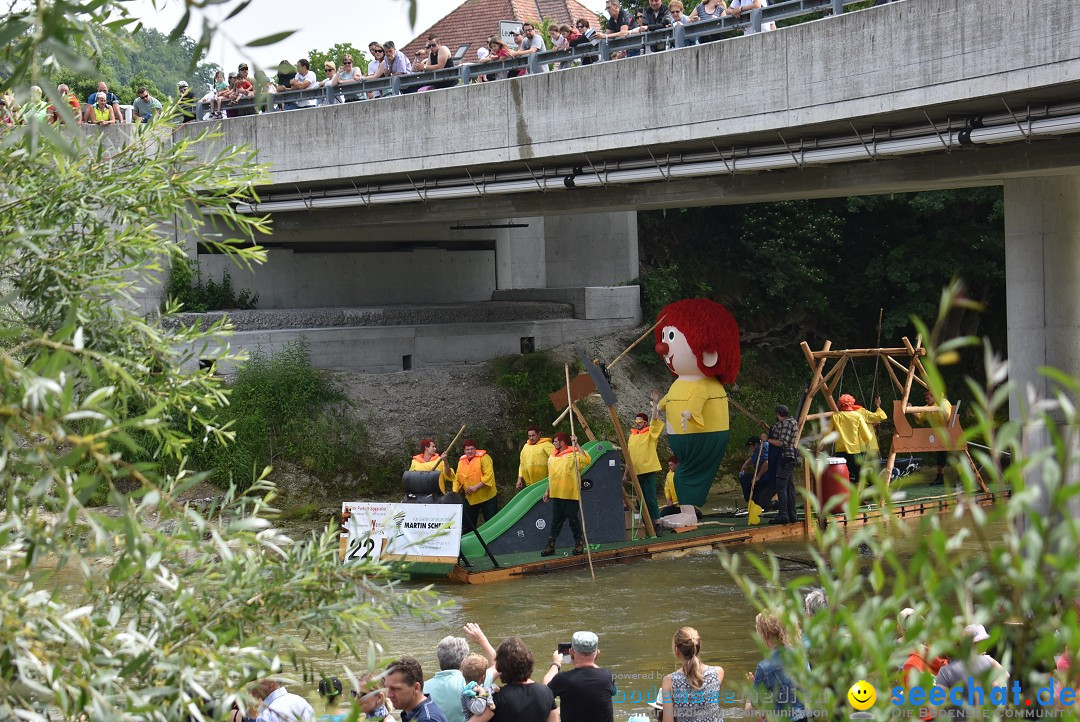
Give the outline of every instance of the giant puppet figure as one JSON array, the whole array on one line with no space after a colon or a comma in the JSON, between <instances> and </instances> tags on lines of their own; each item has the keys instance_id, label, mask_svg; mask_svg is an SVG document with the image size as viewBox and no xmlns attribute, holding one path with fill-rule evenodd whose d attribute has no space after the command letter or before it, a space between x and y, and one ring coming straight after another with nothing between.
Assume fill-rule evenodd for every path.
<instances>
[{"instance_id":1,"label":"giant puppet figure","mask_svg":"<svg viewBox=\"0 0 1080 722\"><path fill-rule=\"evenodd\" d=\"M657 315L664 319L654 332L657 350L676 379L658 405L665 414L669 444L679 463L674 476L675 488L680 504L703 505L725 453L729 434L729 415L726 389L722 385L735 382L741 362L738 326L730 312L720 304L706 299L687 299L670 304Z\"/></svg>"}]
</instances>

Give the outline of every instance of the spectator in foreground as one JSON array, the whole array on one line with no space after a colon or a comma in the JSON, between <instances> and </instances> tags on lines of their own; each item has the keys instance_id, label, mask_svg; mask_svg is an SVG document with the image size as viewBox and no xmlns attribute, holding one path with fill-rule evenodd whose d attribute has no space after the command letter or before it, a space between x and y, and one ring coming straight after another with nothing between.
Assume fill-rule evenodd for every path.
<instances>
[{"instance_id":1,"label":"spectator in foreground","mask_svg":"<svg viewBox=\"0 0 1080 722\"><path fill-rule=\"evenodd\" d=\"M552 692L546 685L534 682L530 677L534 666L534 657L521 638L512 637L502 642L495 653L495 665L503 686L493 695L495 708L473 717L471 722L487 722L491 720L498 722L559 722L560 718Z\"/></svg>"},{"instance_id":2,"label":"spectator in foreground","mask_svg":"<svg viewBox=\"0 0 1080 722\"><path fill-rule=\"evenodd\" d=\"M162 110L162 104L157 99L150 96L145 87L139 87L137 91L137 96L133 103L133 110L136 123L149 123L155 113L160 113Z\"/></svg>"},{"instance_id":3,"label":"spectator in foreground","mask_svg":"<svg viewBox=\"0 0 1080 722\"><path fill-rule=\"evenodd\" d=\"M557 650L553 653L552 662L544 678L552 694L560 699L560 722L613 722L613 698L616 692L613 672L594 664L599 653L597 635L589 631L578 631L572 635L570 657L573 667L565 672L560 671L564 656Z\"/></svg>"},{"instance_id":4,"label":"spectator in foreground","mask_svg":"<svg viewBox=\"0 0 1080 722\"><path fill-rule=\"evenodd\" d=\"M723 714L720 705L720 690L724 675L723 667L704 666L700 658L701 639L696 629L682 626L675 634L672 643L674 656L681 665L680 669L664 677L661 687L661 697L663 704L662 722L722 722Z\"/></svg>"},{"instance_id":5,"label":"spectator in foreground","mask_svg":"<svg viewBox=\"0 0 1080 722\"><path fill-rule=\"evenodd\" d=\"M423 684L423 692L429 696L443 712L449 722L464 722L460 701L466 682L461 671L462 662L470 652L467 640L461 637L447 636L438 643L436 653L440 670Z\"/></svg>"},{"instance_id":6,"label":"spectator in foreground","mask_svg":"<svg viewBox=\"0 0 1080 722\"><path fill-rule=\"evenodd\" d=\"M348 719L352 705L340 699L342 694L343 688L341 681L336 677L325 677L319 680L318 692L326 710L319 716L317 722L344 722Z\"/></svg>"},{"instance_id":7,"label":"spectator in foreground","mask_svg":"<svg viewBox=\"0 0 1080 722\"><path fill-rule=\"evenodd\" d=\"M270 679L266 679L256 683L252 690L252 695L260 701L256 722L314 722L315 714L313 707L303 697L289 692L280 682Z\"/></svg>"},{"instance_id":8,"label":"spectator in foreground","mask_svg":"<svg viewBox=\"0 0 1080 722\"><path fill-rule=\"evenodd\" d=\"M10 127L15 125L15 121L8 104L7 97L0 97L0 126Z\"/></svg>"},{"instance_id":9,"label":"spectator in foreground","mask_svg":"<svg viewBox=\"0 0 1080 722\"><path fill-rule=\"evenodd\" d=\"M385 692L381 685L381 678L371 674L366 674L358 680L360 692L353 692L354 701L359 706L362 713L366 715L365 719L375 721L389 719L393 722L394 718L391 714L393 710L393 705L389 703Z\"/></svg>"},{"instance_id":10,"label":"spectator in foreground","mask_svg":"<svg viewBox=\"0 0 1080 722\"><path fill-rule=\"evenodd\" d=\"M787 631L776 615L770 612L760 612L755 619L755 631L770 650L769 656L759 663L753 672L747 673L747 679L756 688L761 688L770 694L777 711L784 711L793 719L802 719L805 715L804 704L798 697L798 688L785 670L782 654L784 648L791 646ZM754 710L750 700L744 704L747 711Z\"/></svg>"},{"instance_id":11,"label":"spectator in foreground","mask_svg":"<svg viewBox=\"0 0 1080 722\"><path fill-rule=\"evenodd\" d=\"M497 690L493 683L494 669L489 660L482 655L471 653L463 659L460 669L465 685L460 696L460 708L463 721L469 721L472 717L483 714L488 709L495 711L494 694Z\"/></svg>"},{"instance_id":12,"label":"spectator in foreground","mask_svg":"<svg viewBox=\"0 0 1080 722\"><path fill-rule=\"evenodd\" d=\"M403 657L387 666L388 673L385 678L385 683L389 700L395 708L401 710L403 722L448 722L440 707L427 695L423 692L423 672L420 664L415 658Z\"/></svg>"}]
</instances>

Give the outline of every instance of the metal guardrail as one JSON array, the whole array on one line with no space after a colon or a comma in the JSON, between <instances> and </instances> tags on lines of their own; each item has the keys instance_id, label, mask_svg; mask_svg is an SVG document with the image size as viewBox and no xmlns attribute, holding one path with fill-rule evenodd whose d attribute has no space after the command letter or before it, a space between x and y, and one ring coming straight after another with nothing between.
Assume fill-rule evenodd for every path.
<instances>
[{"instance_id":1,"label":"metal guardrail","mask_svg":"<svg viewBox=\"0 0 1080 722\"><path fill-rule=\"evenodd\" d=\"M497 80L515 76L517 71L525 70L530 74L537 74L560 64L586 60L607 61L617 52L644 53L649 47L683 48L731 31L748 28L758 33L763 25L822 12L843 13L844 7L862 0L787 0L762 8L755 9L738 18L730 17L673 26L611 40L602 39L567 50L551 50L494 62L464 64L451 68L386 77L333 86L258 95L253 99L222 105L226 111L243 111L247 115L259 110L295 108L297 103L314 100L319 106L410 93L431 85L447 87L468 84L478 77ZM210 102L201 100L196 105L196 119L202 119L209 110Z\"/></svg>"}]
</instances>

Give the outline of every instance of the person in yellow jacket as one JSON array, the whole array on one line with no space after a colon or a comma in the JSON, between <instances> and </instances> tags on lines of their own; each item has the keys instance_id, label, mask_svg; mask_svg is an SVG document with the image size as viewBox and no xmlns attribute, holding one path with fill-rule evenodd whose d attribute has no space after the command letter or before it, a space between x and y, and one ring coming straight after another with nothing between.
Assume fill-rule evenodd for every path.
<instances>
[{"instance_id":1,"label":"person in yellow jacket","mask_svg":"<svg viewBox=\"0 0 1080 722\"><path fill-rule=\"evenodd\" d=\"M548 469L547 463L554 450L551 438L541 437L539 429L535 426L531 426L527 432L527 441L521 450L516 488L520 490L525 486L531 485L542 480L547 477Z\"/></svg>"},{"instance_id":2,"label":"person in yellow jacket","mask_svg":"<svg viewBox=\"0 0 1080 722\"><path fill-rule=\"evenodd\" d=\"M854 397L849 394L842 394L838 400L838 411L833 413L830 420L833 429L838 437L835 442L834 449L838 456L844 458L847 464L851 482L855 483L860 479L862 458L874 435L864 415L857 410Z\"/></svg>"},{"instance_id":3,"label":"person in yellow jacket","mask_svg":"<svg viewBox=\"0 0 1080 722\"><path fill-rule=\"evenodd\" d=\"M667 504L661 511L661 516L665 516L669 514L678 513L681 511L678 500L674 482L675 471L678 465L678 459L672 454L667 461L668 470L666 476L664 488L664 492Z\"/></svg>"},{"instance_id":4,"label":"person in yellow jacket","mask_svg":"<svg viewBox=\"0 0 1080 722\"><path fill-rule=\"evenodd\" d=\"M454 491L463 495L466 499L465 512L474 529L478 526L479 517L482 512L485 522L490 520L497 512L497 493L492 459L485 450L478 449L475 441L467 438L463 445L464 452L459 461L453 486Z\"/></svg>"},{"instance_id":5,"label":"person in yellow jacket","mask_svg":"<svg viewBox=\"0 0 1080 722\"><path fill-rule=\"evenodd\" d=\"M657 473L661 471L661 466L657 452L657 446L660 434L664 427L664 422L659 419L658 404L660 397L659 390L654 390L651 395L651 406L649 414L637 413L628 441L628 449L643 495L650 519L655 521L661 516L657 501Z\"/></svg>"},{"instance_id":6,"label":"person in yellow jacket","mask_svg":"<svg viewBox=\"0 0 1080 722\"><path fill-rule=\"evenodd\" d=\"M555 435L553 443L555 452L548 460L548 488L542 500L546 503L550 500L553 506L549 526L549 539L541 555L550 556L555 553L556 541L564 522L569 522L575 542L573 553L579 555L584 553L584 537L578 501L580 497L580 479L577 472L586 468L592 460L588 453L578 447L576 436L571 436L564 432L560 432Z\"/></svg>"},{"instance_id":7,"label":"person in yellow jacket","mask_svg":"<svg viewBox=\"0 0 1080 722\"><path fill-rule=\"evenodd\" d=\"M421 453L413 456L409 467L409 471L431 471L439 467L441 471L439 482L441 493L446 494L452 487L455 476L454 471L448 467L446 452L439 454L433 440L428 438L420 441L420 449Z\"/></svg>"},{"instance_id":8,"label":"person in yellow jacket","mask_svg":"<svg viewBox=\"0 0 1080 722\"><path fill-rule=\"evenodd\" d=\"M874 398L875 411L870 411L868 408L855 404L855 410L862 414L868 425L870 425L872 434L869 446L867 450L867 454L875 459L879 458L879 447L876 433L875 426L888 418L887 414L881 407L881 399L880 396Z\"/></svg>"},{"instance_id":9,"label":"person in yellow jacket","mask_svg":"<svg viewBox=\"0 0 1080 722\"><path fill-rule=\"evenodd\" d=\"M939 411L915 414L916 420L921 424L938 428L946 428L952 416L952 405L948 400L943 398L940 404L937 404L931 391L927 389L924 395L925 406L939 406ZM947 452L939 450L936 454L936 475L930 485L944 485L944 470L947 463ZM950 439L947 433L943 438Z\"/></svg>"}]
</instances>

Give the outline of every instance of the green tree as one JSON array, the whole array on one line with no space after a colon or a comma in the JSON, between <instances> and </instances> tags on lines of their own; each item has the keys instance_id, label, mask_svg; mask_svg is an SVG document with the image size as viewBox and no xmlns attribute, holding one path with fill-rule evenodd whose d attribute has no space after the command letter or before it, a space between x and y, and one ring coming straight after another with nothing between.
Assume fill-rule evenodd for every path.
<instances>
[{"instance_id":1,"label":"green tree","mask_svg":"<svg viewBox=\"0 0 1080 722\"><path fill-rule=\"evenodd\" d=\"M323 69L327 60L331 61L340 69L342 57L347 54L352 56L357 66L363 74L367 74L368 60L364 51L357 48L350 43L337 43L325 51L315 49L309 50L308 57L312 66L320 80L326 78Z\"/></svg>"},{"instance_id":2,"label":"green tree","mask_svg":"<svg viewBox=\"0 0 1080 722\"><path fill-rule=\"evenodd\" d=\"M185 461L192 444L230 444L236 432L219 419L229 393L211 369L198 368L213 335L229 332L225 322L204 329L164 323L160 315L142 313L146 289L156 287L169 265L184 258L185 242L199 242L245 265L263 260L254 238L268 229L267 219L236 214L233 204L250 202L263 173L242 147L222 146L207 132L173 140L165 119L146 128L87 134L33 124L7 130L0 145L0 315L0 482L0 719L185 720L219 719L250 681L270 675L317 674L298 660L311 645L325 646L363 670L379 661L373 637L388 615L410 610L425 614L427 594L387 586L384 566L340 566L336 527L296 540L272 527L274 488L253 468L254 483L245 493L232 486L220 499L198 506L181 500L204 475L191 472ZM88 73L87 55L113 43L126 24L108 17L123 7L114 2L74 3L62 1L33 4L9 15L0 38L0 74L6 86L25 87L62 65ZM60 596L59 571L73 568L83 583ZM88 505L102 495L113 507L108 513ZM220 240L223 226L236 241ZM177 304L167 304L163 316L175 313ZM224 350L220 358L242 361Z\"/></svg>"}]
</instances>

